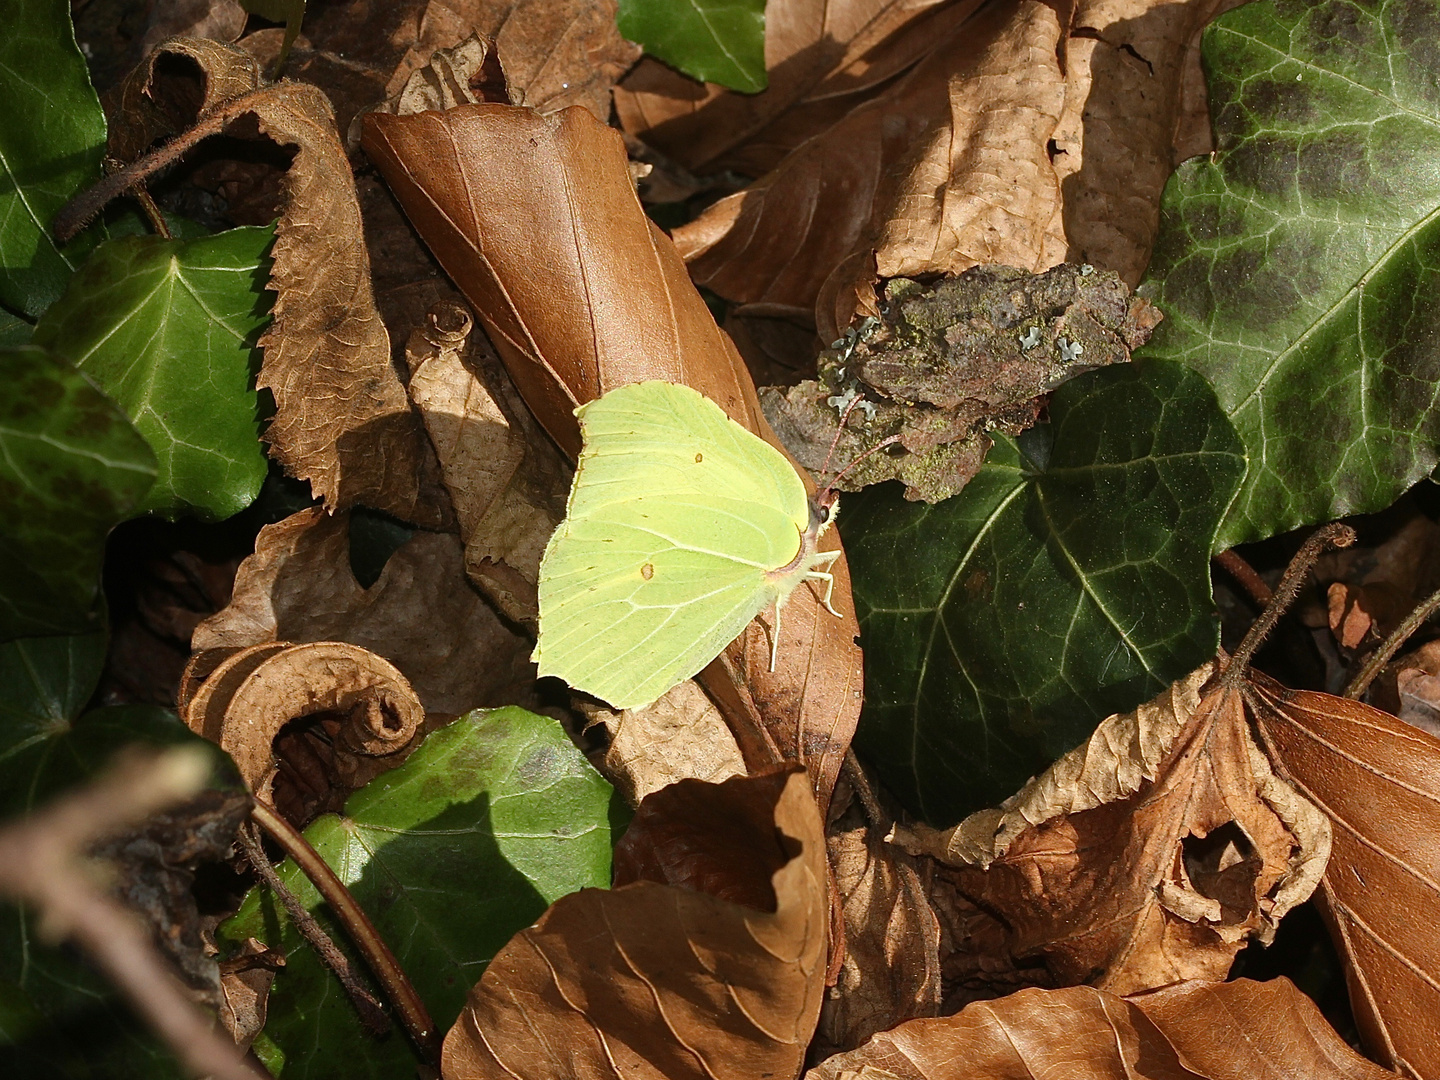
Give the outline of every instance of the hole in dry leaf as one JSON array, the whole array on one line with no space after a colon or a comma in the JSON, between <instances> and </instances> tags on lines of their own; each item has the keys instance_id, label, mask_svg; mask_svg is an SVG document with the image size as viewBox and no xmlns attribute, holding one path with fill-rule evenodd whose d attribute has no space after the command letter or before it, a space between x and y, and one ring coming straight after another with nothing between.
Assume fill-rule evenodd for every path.
<instances>
[{"instance_id":1,"label":"hole in dry leaf","mask_svg":"<svg viewBox=\"0 0 1440 1080\"><path fill-rule=\"evenodd\" d=\"M1254 882L1261 867L1261 862L1249 838L1236 823L1230 822L1213 830L1205 837L1188 835L1182 839L1181 846L1185 872L1196 892L1220 903L1227 913L1234 912L1236 918L1243 918L1253 905Z\"/></svg>"},{"instance_id":2,"label":"hole in dry leaf","mask_svg":"<svg viewBox=\"0 0 1440 1080\"><path fill-rule=\"evenodd\" d=\"M1056 140L1051 139L1047 141L1046 148L1048 159L1053 163L1058 156L1068 153L1064 149L1060 148Z\"/></svg>"},{"instance_id":3,"label":"hole in dry leaf","mask_svg":"<svg viewBox=\"0 0 1440 1080\"><path fill-rule=\"evenodd\" d=\"M1133 46L1128 43L1123 43L1120 47L1121 51L1126 53L1141 63L1145 65L1151 76L1155 75L1153 64L1140 54Z\"/></svg>"},{"instance_id":4,"label":"hole in dry leaf","mask_svg":"<svg viewBox=\"0 0 1440 1080\"><path fill-rule=\"evenodd\" d=\"M163 113L176 131L190 127L195 121L204 102L207 79L202 67L193 57L171 52L163 52L157 58L153 66L149 89L146 95Z\"/></svg>"},{"instance_id":5,"label":"hole in dry leaf","mask_svg":"<svg viewBox=\"0 0 1440 1080\"><path fill-rule=\"evenodd\" d=\"M277 811L299 829L324 813L341 811L348 790L336 783L337 753L335 737L346 721L345 715L336 711L325 711L293 719L284 725L272 743L277 765L272 791L273 803Z\"/></svg>"}]
</instances>

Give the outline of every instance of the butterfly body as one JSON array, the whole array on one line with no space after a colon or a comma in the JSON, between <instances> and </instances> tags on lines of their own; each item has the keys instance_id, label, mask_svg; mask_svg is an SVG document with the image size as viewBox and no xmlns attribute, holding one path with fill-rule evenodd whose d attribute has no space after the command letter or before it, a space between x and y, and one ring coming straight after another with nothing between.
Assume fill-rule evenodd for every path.
<instances>
[{"instance_id":1,"label":"butterfly body","mask_svg":"<svg viewBox=\"0 0 1440 1080\"><path fill-rule=\"evenodd\" d=\"M584 442L564 521L551 538L540 567L540 634L534 657L542 675L554 675L620 709L648 704L674 685L700 671L762 611L781 604L806 577L830 578L823 570L839 555L815 548L834 511L815 512L798 475L785 456L728 417L718 406L687 386L648 381L620 387L578 409Z\"/></svg>"}]
</instances>

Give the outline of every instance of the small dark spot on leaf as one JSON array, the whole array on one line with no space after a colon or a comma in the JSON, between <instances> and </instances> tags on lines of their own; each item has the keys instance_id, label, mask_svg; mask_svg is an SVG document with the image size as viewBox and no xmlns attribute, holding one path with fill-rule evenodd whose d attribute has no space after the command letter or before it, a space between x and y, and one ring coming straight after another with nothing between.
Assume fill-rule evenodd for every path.
<instances>
[{"instance_id":1,"label":"small dark spot on leaf","mask_svg":"<svg viewBox=\"0 0 1440 1080\"><path fill-rule=\"evenodd\" d=\"M647 581L651 580L654 575L654 568L652 563L647 562L643 564L640 570L641 577Z\"/></svg>"}]
</instances>

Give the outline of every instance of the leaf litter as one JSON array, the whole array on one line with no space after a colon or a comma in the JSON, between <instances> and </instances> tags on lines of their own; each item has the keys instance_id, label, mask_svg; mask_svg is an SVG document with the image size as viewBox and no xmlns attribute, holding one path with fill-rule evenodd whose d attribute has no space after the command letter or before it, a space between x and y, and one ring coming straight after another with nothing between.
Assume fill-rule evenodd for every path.
<instances>
[{"instance_id":1,"label":"leaf litter","mask_svg":"<svg viewBox=\"0 0 1440 1080\"><path fill-rule=\"evenodd\" d=\"M628 145L607 129L611 85L636 59L605 4L405 4L385 17L394 33L358 35L354 5L327 5L295 43L287 83L264 82L283 32L261 29L234 48L172 39L126 85L110 136L123 161L195 123L272 140L289 154L271 278L277 297L260 378L279 406L264 438L324 503L265 529L226 609L197 628L181 701L194 724L231 749L257 792L315 783L289 810L318 821L331 859L381 911L395 900L372 870L386 843L449 844L453 820L426 836L404 795L433 755L463 757L495 732L545 729L543 757L507 765L529 784L559 760L582 787L600 783L551 720L470 709L521 701L559 714L640 812L618 849L611 891L598 861L568 878L534 870L526 915L474 915L493 939L442 986L427 942L408 956L448 1025L466 986L494 954L446 1042L443 1076L608 1075L617 1063L642 1075L799 1075L817 1029L815 1076L926 1076L1041 1072L1055 1053L1079 1076L1375 1076L1288 983L1222 982L1243 942L1271 938L1282 915L1316 889L1346 961L1366 1049L1411 1076L1433 1075L1435 959L1414 918L1437 907L1427 852L1437 831L1431 737L1367 705L1281 686L1220 659L1186 674L1123 641L1161 697L1103 721L1089 741L1003 803L950 832L929 830L837 781L863 696L848 575L837 574L838 624L817 611L789 625L773 677L761 626L651 710L615 715L536 689L527 659L538 553L562 506L577 405L620 383L661 376L696 386L777 446L749 372L688 281L685 268L756 324L790 318L803 375L811 325L835 345L817 373L837 381L813 392L848 406L846 376L909 401L918 372L874 354L851 316L886 317L893 290L997 263L1043 272L1069 256L1107 282L1135 284L1156 234L1160 189L1178 158L1209 147L1196 45L1200 28L1230 4L896 4L774 0L766 42L769 88L752 97L696 83L645 59L614 93ZM306 1017L330 977L308 956L240 1004L275 1068L308 1068L307 1050L364 1040L346 1005ZM1356 661L1424 589L1422 572L1387 553L1385 575L1345 569L1321 626L1336 632L1332 669ZM1154 321L1126 301L1098 339L1072 332L1062 303L1015 339L1020 359L1041 344L1072 369L1127 359ZM667 237L643 217L626 151L714 188L760 177ZM947 494L979 469L984 443L1044 419L1048 390L1074 370L1044 371L1024 393L948 422L974 460L930 494ZM366 588L351 571L355 505L387 510L408 536ZM353 177L339 138L355 117L365 150L434 254L433 262L373 175ZM465 807L465 831L509 845L480 796ZM835 431L819 428L790 448L813 471ZM257 889L229 942L264 940ZM1420 652L1393 676L1417 701L1428 662ZM1051 448L1030 437L1018 468L1046 472ZM413 1064L413 1051L394 1038L381 1053L389 1069ZM370 738L377 765L357 766L353 744ZM422 882L423 851L395 881ZM446 925L431 914L391 934ZM579 825L556 815L547 841Z\"/></svg>"}]
</instances>

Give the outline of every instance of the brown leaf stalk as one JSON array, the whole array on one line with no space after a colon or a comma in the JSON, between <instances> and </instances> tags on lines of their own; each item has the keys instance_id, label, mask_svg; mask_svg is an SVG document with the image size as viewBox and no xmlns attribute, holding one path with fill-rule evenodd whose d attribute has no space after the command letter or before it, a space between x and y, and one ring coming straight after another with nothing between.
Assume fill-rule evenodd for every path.
<instances>
[{"instance_id":1,"label":"brown leaf stalk","mask_svg":"<svg viewBox=\"0 0 1440 1080\"><path fill-rule=\"evenodd\" d=\"M69 201L53 218L51 228L57 240L62 243L68 242L114 199L139 186L158 172L173 164L187 152L204 139L221 133L228 124L251 109L254 103L273 91L268 86L226 101L199 118L193 126L177 135L168 143L144 155L123 168L107 176Z\"/></svg>"},{"instance_id":2,"label":"brown leaf stalk","mask_svg":"<svg viewBox=\"0 0 1440 1080\"><path fill-rule=\"evenodd\" d=\"M1234 581L1242 587L1255 603L1263 607L1271 602L1275 593L1254 568L1232 548L1215 555L1212 561L1231 576Z\"/></svg>"},{"instance_id":3,"label":"brown leaf stalk","mask_svg":"<svg viewBox=\"0 0 1440 1080\"><path fill-rule=\"evenodd\" d=\"M1326 549L1348 547L1356 541L1356 532L1348 526L1340 523L1332 523L1315 530L1292 559L1268 606L1252 626L1233 655L1222 677L1225 682L1233 686L1243 681L1251 660L1278 621L1292 605L1316 560Z\"/></svg>"},{"instance_id":4,"label":"brown leaf stalk","mask_svg":"<svg viewBox=\"0 0 1440 1080\"><path fill-rule=\"evenodd\" d=\"M274 870L252 825L247 823L238 831L237 838L253 869L280 900L297 929L339 981L360 1017L362 1024L374 1035L382 1035L390 1030L391 1024L380 1003L362 983L349 959L339 948Z\"/></svg>"},{"instance_id":5,"label":"brown leaf stalk","mask_svg":"<svg viewBox=\"0 0 1440 1080\"><path fill-rule=\"evenodd\" d=\"M293 859L328 904L336 918L344 927L399 1015L402 1026L429 1063L438 1064L440 1048L433 1023L424 1004L392 952L366 914L334 872L303 836L271 807L257 799L253 812L254 821Z\"/></svg>"},{"instance_id":6,"label":"brown leaf stalk","mask_svg":"<svg viewBox=\"0 0 1440 1080\"><path fill-rule=\"evenodd\" d=\"M1358 700L1365 692L1370 684L1399 649L1440 606L1440 591L1439 589L1412 610L1406 618L1369 658L1366 663L1344 690L1343 697Z\"/></svg>"},{"instance_id":7,"label":"brown leaf stalk","mask_svg":"<svg viewBox=\"0 0 1440 1080\"><path fill-rule=\"evenodd\" d=\"M83 856L96 839L193 795L203 787L210 768L209 757L195 747L185 747L158 754L129 754L95 783L0 832L0 894L33 905L40 914L42 932L52 939L71 939L121 991L140 1014L160 1034L190 1073L222 1080L256 1080L269 1075L257 1070L194 1004L151 942L149 931L137 917L100 889Z\"/></svg>"}]
</instances>

